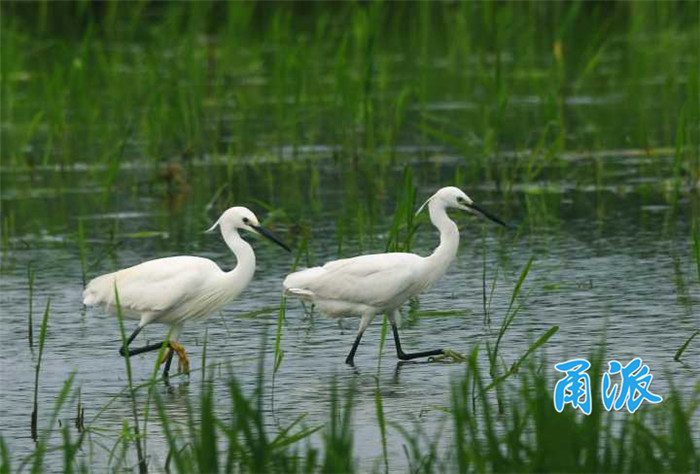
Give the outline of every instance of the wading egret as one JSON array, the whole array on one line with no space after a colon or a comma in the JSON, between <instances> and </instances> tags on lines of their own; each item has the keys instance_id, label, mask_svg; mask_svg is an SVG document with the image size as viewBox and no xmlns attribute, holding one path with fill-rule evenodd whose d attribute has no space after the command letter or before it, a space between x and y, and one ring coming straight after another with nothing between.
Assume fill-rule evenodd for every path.
<instances>
[{"instance_id":1,"label":"wading egret","mask_svg":"<svg viewBox=\"0 0 700 474\"><path fill-rule=\"evenodd\" d=\"M418 212L428 205L431 222L440 231L440 244L430 256L424 257L410 253L387 253L360 256L328 262L324 266L306 269L288 275L284 281L285 294L295 296L312 303L323 313L331 317L360 316L361 320L355 341L346 359L347 364L353 365L355 354L364 332L376 314L386 313L391 324L398 358L404 360L443 354L443 349L412 353L403 353L396 324L399 307L410 298L424 291L443 276L456 255L459 243L459 232L457 226L448 216L446 210L450 208L460 209L489 219L501 225L506 226L501 220L478 206L462 191L455 187L446 187L439 190L422 205Z\"/></svg>"},{"instance_id":2,"label":"wading egret","mask_svg":"<svg viewBox=\"0 0 700 474\"><path fill-rule=\"evenodd\" d=\"M177 342L185 322L192 320L201 320L223 307L244 290L252 279L256 265L254 250L239 234L238 230L245 230L262 235L290 252L290 249L268 230L262 227L254 214L246 207L232 207L225 211L207 232L211 232L218 226L225 241L237 259L237 266L229 272L222 271L217 264L208 259L194 256L176 256L152 260L124 269L97 277L88 284L83 294L85 306L105 306L113 312L117 312L116 286L119 306L124 317L139 320L139 324L119 352L123 356L130 356L161 349L163 342L132 349L128 347L143 328L152 323L164 323L172 326L166 355L163 376L168 376L173 353L177 353L180 371L189 372L189 362L183 346Z\"/></svg>"}]
</instances>

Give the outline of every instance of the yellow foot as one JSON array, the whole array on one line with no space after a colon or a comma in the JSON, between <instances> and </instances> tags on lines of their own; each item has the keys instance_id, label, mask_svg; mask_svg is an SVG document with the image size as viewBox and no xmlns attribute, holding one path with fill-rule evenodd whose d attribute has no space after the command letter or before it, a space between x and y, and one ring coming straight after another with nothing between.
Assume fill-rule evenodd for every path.
<instances>
[{"instance_id":1,"label":"yellow foot","mask_svg":"<svg viewBox=\"0 0 700 474\"><path fill-rule=\"evenodd\" d=\"M178 357L178 371L189 375L189 360L186 353L185 349L183 345L176 342L170 342L168 347L161 362L164 363L170 357L172 352L176 353Z\"/></svg>"},{"instance_id":2,"label":"yellow foot","mask_svg":"<svg viewBox=\"0 0 700 474\"><path fill-rule=\"evenodd\" d=\"M433 356L429 357L428 362L464 362L468 360L467 357L460 353L453 351L449 348L443 349L443 354L437 356Z\"/></svg>"}]
</instances>

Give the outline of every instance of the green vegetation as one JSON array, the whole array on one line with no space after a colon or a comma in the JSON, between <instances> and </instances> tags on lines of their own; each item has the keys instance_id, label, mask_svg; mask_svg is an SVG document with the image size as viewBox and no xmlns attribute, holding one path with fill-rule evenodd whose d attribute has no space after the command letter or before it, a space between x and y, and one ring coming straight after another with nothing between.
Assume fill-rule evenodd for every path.
<instances>
[{"instance_id":1,"label":"green vegetation","mask_svg":"<svg viewBox=\"0 0 700 474\"><path fill-rule=\"evenodd\" d=\"M487 340L485 357L480 358L478 344L467 358L455 355L452 360L465 365L464 374L452 381L450 406L430 408L444 413L441 425L450 428L441 436L429 437L418 424L413 430L387 420L379 376L373 391L383 457L374 469L378 472L389 472L392 465L405 465L415 472L473 472L496 471L521 472L686 472L698 470L700 463L691 424L700 406L700 387L696 388L691 401L684 403L673 387L661 405L648 406L634 416L606 412L599 398L594 396L591 416L584 416L569 407L559 414L552 409L552 381L542 372L547 360L534 355L559 329L555 326L544 333L507 369L497 351L528 295L520 295L534 260L529 259L513 286L509 305L495 335L495 344ZM117 471L137 469L141 472L211 473L218 472L359 472L363 454L355 451L352 414L357 387L353 379L342 389L335 380L328 390L330 410L326 423L309 427L304 421L307 414L301 413L294 421L270 434L264 408L265 350L257 357L257 386L248 395L227 363L207 364L207 338L205 334L202 357L200 391L195 402L187 401L185 422L168 408L159 389L158 369L166 346L161 349L148 382L134 385L130 359L125 357L127 384L123 392L128 396L133 424L125 420L122 433L111 448L96 440L102 436L98 421L107 407L103 407L86 427L81 418L80 389L74 389L73 375L66 381L42 435L37 437L37 450L13 466L5 440L0 435L0 472L21 472L31 465L33 472L41 472L50 451L63 452L63 472L94 472L82 453L108 450L107 469ZM72 442L69 426L61 427L62 442L48 447L62 405L78 397L77 440ZM148 430L152 398L162 435L168 444L165 460L147 453L146 443L154 434ZM275 335L273 378L282 363L281 330L286 305L284 299L280 304ZM390 459L387 449L387 434L393 430L404 439L406 460ZM599 393L603 352L590 355L592 394ZM40 332L36 387L51 307L47 304ZM229 400L214 395L215 378L223 379ZM120 309L117 313L122 344L127 340ZM485 329L490 331L495 312L488 308L489 319L484 319ZM141 391L148 392L143 409L137 400ZM479 360L489 361L488 371L480 368ZM436 357L432 363L444 363L444 358ZM35 414L31 431L37 432ZM454 316L455 312L442 312L446 316ZM386 335L383 325L382 346ZM313 442L316 432L321 438ZM688 346L688 340L677 356Z\"/></svg>"},{"instance_id":2,"label":"green vegetation","mask_svg":"<svg viewBox=\"0 0 700 474\"><path fill-rule=\"evenodd\" d=\"M411 213L396 216L387 245L375 245L376 231L385 229L387 205L410 180L419 184L436 177L461 187L489 181L495 190L480 190L480 196L496 193L503 218L511 218L522 200L526 211L523 229L534 231L558 226L564 191L595 187L599 193L580 195L581 208L592 207L599 222L607 217L609 192L619 191L613 177L634 172L640 179L628 190L646 203L662 200L678 208L700 180L699 84L698 12L683 2L564 3L524 2L399 3L275 4L200 2L131 4L45 1L36 3L2 2L2 118L0 158L3 186L13 188L16 176L27 173L38 186L20 186L3 214L3 247L7 254L19 235L51 229L75 235L84 273L90 270L84 246L94 238L158 239L168 232L182 241L199 242L198 225L207 222L200 209L214 213L243 198L253 198L284 223L297 225L300 237L308 236L309 220L329 209L319 201L319 184L338 186L340 210L337 228L339 254L357 239L357 249L410 247L411 229L396 242L396 226L413 226ZM115 218L112 230L75 216L124 211L123 198L144 194L161 197L168 213L198 208L197 222L156 221L153 228L126 233ZM403 181L398 179L395 164L406 164L422 160ZM424 160L442 158L452 169L438 172ZM57 198L51 213L42 212L42 199ZM331 159L333 179L318 168ZM630 157L632 165L617 158Z\"/></svg>"},{"instance_id":3,"label":"green vegetation","mask_svg":"<svg viewBox=\"0 0 700 474\"><path fill-rule=\"evenodd\" d=\"M322 4L275 4L273 8L238 2L227 4L202 2L126 5L111 1L98 8L88 3L3 3L3 118L15 125L3 131L3 165L27 169L42 165L90 163L109 187L115 180L123 161L156 164L180 157L184 160L238 161L243 156L272 153L282 157L287 146L295 157L304 156L304 147L324 144L341 147L338 152L349 159L355 154L381 168L397 157L396 145L448 146L466 157L481 157L467 164L468 170L494 180L514 180L513 172L535 179L547 165L562 164L561 152L608 150L622 147L652 154L675 147L674 177L689 173L697 179L698 89L697 12L677 2L607 4L578 2L564 4L467 2L427 5L408 3L361 5L349 2L332 8ZM521 166L511 167L507 149L525 154ZM651 47L636 38L653 34L660 39ZM678 107L659 110L659 104L670 102ZM658 78L660 86L647 86L649 78Z\"/></svg>"},{"instance_id":4,"label":"green vegetation","mask_svg":"<svg viewBox=\"0 0 700 474\"><path fill-rule=\"evenodd\" d=\"M40 377L41 364L48 325L48 320L50 312L50 299L47 303L42 320L39 339L39 352L35 372L34 395L33 409L31 417L31 433L32 439L36 441L38 437L37 430L38 404L39 376Z\"/></svg>"},{"instance_id":5,"label":"green vegetation","mask_svg":"<svg viewBox=\"0 0 700 474\"><path fill-rule=\"evenodd\" d=\"M128 385L128 390L130 395L134 427L134 437L140 474L144 474L148 472L144 450L144 441L140 434L138 410L134 389L131 361L131 357L123 357L125 363ZM127 348L127 336L125 331L122 312L117 287L115 283L114 288L114 293L117 309L117 316L119 325L121 340L121 346ZM127 421L125 420L124 430L126 434L130 431ZM158 359L159 362L162 356L160 353ZM161 353L164 351L161 349Z\"/></svg>"},{"instance_id":6,"label":"green vegetation","mask_svg":"<svg viewBox=\"0 0 700 474\"><path fill-rule=\"evenodd\" d=\"M33 349L33 298L35 277L35 273L30 264L27 269L28 291L28 325L27 330L29 346L32 351Z\"/></svg>"},{"instance_id":7,"label":"green vegetation","mask_svg":"<svg viewBox=\"0 0 700 474\"><path fill-rule=\"evenodd\" d=\"M451 406L445 408L445 421L451 428L439 439L429 439L417 426L415 431L386 422L383 412L381 389L376 389L377 421L382 431L395 429L405 438L409 466L416 472L473 472L496 471L521 472L691 472L700 469L700 456L695 448L690 422L698 409L698 403L683 404L674 391L661 405L647 407L634 417L622 412L619 417L606 412L598 397L593 397L592 415L583 416L569 407L560 414L552 409L551 382L541 374L542 360L526 364L518 377L499 389L505 403L496 402L485 383L485 377L478 364L478 351L475 347L465 366L465 375L453 382ZM202 368L203 380L197 406L188 405L186 423L179 423L167 409L160 394L155 395L157 411L169 446L167 458L138 468L152 472L208 473L221 472L350 472L357 471L357 459L362 455L354 450L352 416L354 386L342 392L335 383L329 392L331 410L326 425L305 426L303 415L275 435L268 433L262 409L264 366L259 363L259 386L247 396L231 371L227 370L228 401L214 398L212 386L216 367ZM68 427L64 427L63 443L53 448L65 452L63 472L93 472L83 459L76 463L75 452L94 449L89 427L71 444ZM110 455L110 470L123 468L133 462L127 440L138 446L146 440L138 437L138 430L125 425L124 449ZM18 466L11 466L4 442L0 437L4 472L12 472L31 463L39 471L46 455L45 438L41 437L38 450ZM55 423L57 411L72 390L72 378L59 396L51 423ZM591 380L601 380L601 354L594 356ZM310 436L318 431L323 434L321 447L309 442ZM388 470L390 460L384 457L380 471ZM153 381L144 386L128 388L134 390L152 389ZM600 387L594 382L593 393ZM54 427L48 426L43 437Z\"/></svg>"},{"instance_id":8,"label":"green vegetation","mask_svg":"<svg viewBox=\"0 0 700 474\"><path fill-rule=\"evenodd\" d=\"M667 276L686 315L668 358L671 387L698 351L697 297L700 280L700 49L700 9L692 2L299 2L42 2L0 2L0 193L2 208L0 275L11 305L13 286L4 282L19 275L21 325L12 330L23 345L12 360L27 358L35 369L30 455L18 457L9 435L0 435L0 474L27 471L91 472L96 458L113 472L351 472L409 470L413 472L556 471L579 472L700 472L697 423L700 389L670 390L661 405L646 406L634 415L606 412L595 397L592 416L553 410L545 355L571 321L551 318L552 308L533 323L520 311L542 287L549 301L564 293L602 299L598 316L620 326L633 324L638 313L609 314L609 298L595 289L617 281L578 280L578 275L550 278L540 273L557 242L567 237L583 242L546 269L566 267L583 247L588 255L629 255L635 266L660 264L649 255L672 253L673 275ZM259 363L255 387L245 385L230 363L207 363L208 336L204 337L201 369L192 371L198 393L184 398L182 412L171 411L159 372L159 355L147 380L134 379L128 358L123 389L85 418L79 372L56 387L53 412L39 403L48 321L70 325L80 310L67 302L96 272L174 252L210 255L223 248L218 240L202 234L216 214L233 204L247 204L297 248L292 268L322 263L316 260L379 251L425 251L435 239L426 213L414 213L431 190L449 184L462 187L517 230L467 228L459 258L471 264L451 291L475 303L468 305L457 299L435 308L411 300L404 328L439 320L479 326L480 333L447 358L430 361L433 370L464 366L464 374L453 379L450 405L426 408L444 416L437 425L411 427L395 423L380 370L388 365L387 321L382 325L376 381L371 387L372 415L376 414L378 459L367 459L357 446L358 428L352 424L358 398L357 377L339 378L322 395L329 405L327 420L312 425L304 412L285 425L267 411L265 392L276 398L275 382L292 358L286 301L269 300L234 317L270 329L270 352L247 357ZM118 434L103 427L110 408L125 405ZM48 302L34 352L34 304ZM618 248L621 235L647 242L660 241L637 249ZM586 349L594 362L590 380L598 380L604 353ZM65 407L78 408L75 423L65 423ZM527 326L520 349L509 335ZM238 329L215 314L230 339ZM117 335L100 334L100 343L117 345ZM476 286L463 283L470 271L478 276ZM64 261L42 251L62 248ZM406 457L393 456L399 437Z\"/></svg>"}]
</instances>

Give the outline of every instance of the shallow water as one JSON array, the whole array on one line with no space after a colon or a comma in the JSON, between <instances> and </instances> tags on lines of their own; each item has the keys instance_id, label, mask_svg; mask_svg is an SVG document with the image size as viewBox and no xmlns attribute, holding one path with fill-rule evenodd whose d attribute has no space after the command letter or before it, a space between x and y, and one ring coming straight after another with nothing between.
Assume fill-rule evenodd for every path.
<instances>
[{"instance_id":1,"label":"shallow water","mask_svg":"<svg viewBox=\"0 0 700 474\"><path fill-rule=\"evenodd\" d=\"M29 430L37 349L28 345L28 267L36 272L33 303L35 345L46 301L52 302L39 386L39 429L47 425L54 401L69 374L74 373L96 450L79 454L102 468L132 411L116 318L82 307L84 249L86 279L154 258L182 254L206 256L229 270L236 262L218 234L203 234L226 206L247 204L295 249L310 236L301 266L359 254L384 251L405 168L411 169L418 192L416 207L442 185L459 185L478 203L513 225L511 230L453 212L463 236L457 258L439 284L403 308L402 341L406 352L446 347L467 354L478 344L484 369L485 342L494 341L522 267L534 256L534 263L523 288L522 308L499 348L507 367L553 325L560 329L537 353L554 388L554 363L591 355L605 343L607 360L642 357L654 376L652 391L666 396L672 384L686 401L697 395L699 339L689 346L681 363L672 361L674 353L700 325L700 287L691 249L691 226L698 221L696 96L697 20L676 17L673 4L623 4L610 11L582 13L565 32L564 4L540 12L541 3L489 20L492 3L438 4L434 18L412 32L385 11L386 30L372 38L361 9L330 14L339 35L323 42L305 20L286 23L285 13L262 15L242 30L211 36L193 26L184 34L136 28L133 37L118 28L103 37L36 34L34 16L4 23L3 97L1 133L0 200L2 211L0 278L2 434L16 465L36 449ZM252 238L259 266L252 284L235 301L203 323L186 326L181 338L192 360L193 374L156 385L174 422L186 424L188 405L198 403L205 331L207 335L207 363L216 364L214 386L221 417L228 413L226 375L229 368L250 393L256 387L259 361L264 353L266 422L273 433L305 413L307 427L327 422L331 384L357 387L354 412L355 451L366 471L382 462L374 392L379 387L387 421L390 468L406 467L402 436L391 424L410 429L414 423L449 444L451 425L441 408L449 405L451 381L465 372L465 364L421 363L397 364L390 337L379 359L380 317L366 331L353 369L343 363L354 339L358 320L333 321L306 311L297 300L288 301L281 342L285 357L272 383L273 343L283 280L295 258L267 241ZM151 464L161 467L168 451L154 410L147 429ZM426 256L436 246L438 235L423 214L412 250ZM137 383L150 379L156 358L154 354L132 358ZM485 324L482 297L484 261L488 292L494 283L490 326ZM60 413L61 423L72 427L79 401L72 397ZM148 327L135 343L160 340L166 329ZM139 389L136 401L143 408L147 391ZM700 444L698 410L693 430ZM47 455L60 467L62 453ZM467 23L447 21L460 15Z\"/></svg>"},{"instance_id":2,"label":"shallow water","mask_svg":"<svg viewBox=\"0 0 700 474\"><path fill-rule=\"evenodd\" d=\"M482 321L482 262L485 256L489 289L497 277L492 304L493 327L499 326L521 268L533 254L534 264L524 286L523 308L502 343L502 355L508 365L524 353L530 343L555 324L561 329L542 349L550 363L588 356L606 340L607 358L625 361L641 356L654 373L653 392L668 395L671 383L688 398L700 374L700 368L674 362L672 355L698 325L699 290L694 278L690 242L689 203L681 200L675 218L656 187L643 200L635 191L636 173L624 173L624 168L636 169L636 157L615 156L617 191L551 184L533 191L531 187L515 185L506 205L497 202L499 194L477 183L463 186L474 199L518 227L508 231L472 217L455 215L463 231L459 254L446 276L432 289L403 310L402 340L407 351L447 347L465 353L495 337ZM117 355L119 332L115 318L81 307L81 264L75 235L67 231L64 221L81 218L88 227L88 278L151 258L187 253L205 256L230 269L234 261L218 234L201 234L215 216L195 204L173 209L168 197L156 198L146 186L119 190L111 197L113 212L99 212L70 188L50 188L54 172L45 171L32 178L54 192L38 195L24 189L20 179L5 184L3 195L4 208L26 216L29 208L57 214L42 233L21 231L32 224L20 221L9 251L4 254L0 304L6 338L1 347L3 434L17 460L34 450L29 428L36 356L27 343L28 264L36 271L34 301L35 340L46 299L51 298L49 327L39 389L39 427L44 426L57 393L70 373L75 373L88 422L111 401L93 424L116 437L130 411L123 360ZM355 337L357 320L346 319L342 325L316 314L307 314L297 301L289 300L282 335L284 359L274 381L265 379L267 419L273 431L306 412L308 427L327 421L329 410L329 388L336 377L342 388L356 382L355 444L367 468L382 455L374 400L378 377L387 420L408 427L419 420L427 434L440 429L446 417L438 408L449 405L450 380L464 372L464 364L397 364L392 341L387 341L381 365L378 356L381 321L378 317L364 336L353 369L342 363ZM295 258L265 241L253 239L259 264L254 281L241 296L203 324L186 325L182 338L195 368L200 367L204 334L208 331L207 362L225 364L251 391L255 385L260 351L264 350L269 370L282 280ZM352 221L342 216L345 191L333 186L342 177L333 166L317 161L321 186L316 210L311 214L310 256L317 264L337 257L337 222L352 229ZM201 372L195 371L189 380L174 378L171 386L157 385L174 419L184 417L191 394L198 394ZM426 163L415 165L419 199L424 199L455 172L447 159L447 164ZM364 237L365 250L382 251L393 199L389 193L380 204L372 239ZM167 453L155 415L149 423L149 452L160 466ZM414 248L427 255L437 243L437 234L423 217ZM278 190L260 192L254 187L237 195L236 203L254 204L260 197L277 205ZM387 438L391 462L404 466L402 436L390 427ZM153 369L154 354L133 358L136 381L147 381ZM217 181L216 165L190 168L190 182ZM535 201L561 216L534 218L525 209ZM286 241L300 243L291 226L278 219L276 228ZM357 235L344 236L343 255L358 253ZM78 400L70 401L60 415L63 423L72 423ZM401 167L385 175L389 190L400 183ZM217 398L227 400L223 369L218 370ZM136 341L161 337L164 328L153 325ZM690 346L683 359L697 359L697 347ZM264 172L247 170L252 184ZM245 313L267 308L269 312L246 318ZM106 455L97 453L93 463L106 463ZM90 188L88 175L76 177ZM437 311L460 311L455 314L430 314ZM551 366L547 371L554 381L556 374ZM269 341L263 350L263 336Z\"/></svg>"}]
</instances>

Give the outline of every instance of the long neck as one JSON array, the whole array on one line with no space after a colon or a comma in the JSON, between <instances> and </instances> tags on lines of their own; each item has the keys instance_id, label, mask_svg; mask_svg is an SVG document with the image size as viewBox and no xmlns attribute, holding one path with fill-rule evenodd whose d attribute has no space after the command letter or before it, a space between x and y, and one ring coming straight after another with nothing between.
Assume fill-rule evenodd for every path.
<instances>
[{"instance_id":1,"label":"long neck","mask_svg":"<svg viewBox=\"0 0 700 474\"><path fill-rule=\"evenodd\" d=\"M231 289L235 288L241 290L246 287L252 278L256 267L256 261L254 252L252 248L239 234L236 228L222 230L222 235L228 246L234 254L237 260L237 266L233 269L225 274Z\"/></svg>"},{"instance_id":2,"label":"long neck","mask_svg":"<svg viewBox=\"0 0 700 474\"><path fill-rule=\"evenodd\" d=\"M446 212L444 205L437 200L429 202L429 213L431 221L440 233L440 244L430 256L426 258L429 263L430 278L433 282L442 277L455 257L459 246L459 232L457 226L449 217Z\"/></svg>"}]
</instances>

